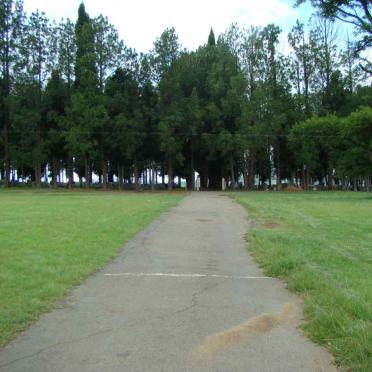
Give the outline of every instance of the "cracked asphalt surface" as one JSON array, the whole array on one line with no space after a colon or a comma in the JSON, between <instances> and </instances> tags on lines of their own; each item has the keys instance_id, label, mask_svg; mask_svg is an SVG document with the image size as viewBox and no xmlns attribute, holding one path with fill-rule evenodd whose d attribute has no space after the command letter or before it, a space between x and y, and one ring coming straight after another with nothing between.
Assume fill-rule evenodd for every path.
<instances>
[{"instance_id":1,"label":"cracked asphalt surface","mask_svg":"<svg viewBox=\"0 0 372 372\"><path fill-rule=\"evenodd\" d=\"M194 193L185 198L179 205L163 215L124 246L118 257L70 292L58 308L44 315L27 330L0 351L0 371L142 371L335 371L331 356L323 349L309 342L298 328L302 315L301 301L287 290L280 280L264 277L247 252L244 237L248 228L248 221L245 211L227 197L216 193Z\"/></svg>"}]
</instances>

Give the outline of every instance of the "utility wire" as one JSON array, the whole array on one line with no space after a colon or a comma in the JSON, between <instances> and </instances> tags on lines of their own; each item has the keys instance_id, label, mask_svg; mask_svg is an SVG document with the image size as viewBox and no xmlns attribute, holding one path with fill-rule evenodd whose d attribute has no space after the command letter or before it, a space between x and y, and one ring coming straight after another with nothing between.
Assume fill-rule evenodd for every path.
<instances>
[{"instance_id":1,"label":"utility wire","mask_svg":"<svg viewBox=\"0 0 372 372\"><path fill-rule=\"evenodd\" d=\"M67 134L71 133L67 130L39 130L24 130L20 131L12 130L8 130L8 134L23 134L21 133L37 134L41 133L43 134L51 132L55 132L63 134ZM99 131L82 131L80 130L75 133L88 135L91 134L97 134L101 135L108 134L125 134L125 132L111 130ZM220 133L201 133L197 134L189 133L171 133L172 135L177 136L189 137L212 136L220 136ZM284 134L263 133L259 134L249 134L245 136L250 137L261 137L265 138L270 137L292 137L292 134ZM314 135L308 134L298 136L304 138L327 138L344 137L344 135L338 134L336 133L331 135L313 134ZM159 131L157 132L132 132L131 130L130 135L133 136L159 136L165 133ZM233 135L237 133L229 133Z\"/></svg>"}]
</instances>

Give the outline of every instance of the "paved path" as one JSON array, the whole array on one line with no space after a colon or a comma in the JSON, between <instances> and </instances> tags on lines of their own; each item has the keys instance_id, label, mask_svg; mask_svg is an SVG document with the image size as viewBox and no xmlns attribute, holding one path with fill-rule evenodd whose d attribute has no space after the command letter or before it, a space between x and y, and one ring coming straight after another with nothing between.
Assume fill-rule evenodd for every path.
<instances>
[{"instance_id":1,"label":"paved path","mask_svg":"<svg viewBox=\"0 0 372 372\"><path fill-rule=\"evenodd\" d=\"M64 371L236 371L334 371L329 354L306 340L298 329L301 319L301 305L297 298L288 292L279 280L264 277L247 253L244 238L248 223L244 210L228 198L215 193L195 193L185 199L175 208L166 213L126 245L118 257L70 293L60 308L42 316L33 326L0 352L0 371L51 371L55 372Z\"/></svg>"}]
</instances>

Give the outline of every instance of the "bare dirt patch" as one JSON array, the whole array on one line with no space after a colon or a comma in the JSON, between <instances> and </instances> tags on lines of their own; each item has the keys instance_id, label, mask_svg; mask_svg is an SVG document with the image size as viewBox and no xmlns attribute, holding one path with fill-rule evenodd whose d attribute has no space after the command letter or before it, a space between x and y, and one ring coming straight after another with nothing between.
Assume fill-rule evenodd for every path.
<instances>
[{"instance_id":1,"label":"bare dirt patch","mask_svg":"<svg viewBox=\"0 0 372 372\"><path fill-rule=\"evenodd\" d=\"M282 225L276 221L272 220L267 220L263 222L262 222L261 226L267 229L275 229L280 227Z\"/></svg>"},{"instance_id":2,"label":"bare dirt patch","mask_svg":"<svg viewBox=\"0 0 372 372\"><path fill-rule=\"evenodd\" d=\"M285 322L290 318L294 310L295 305L292 303L287 303L282 308L280 312L273 314L262 314L252 318L245 322L229 330L217 333L207 337L203 343L200 346L198 350L200 354L207 354L214 353L220 350L240 343L244 339L255 333L265 333Z\"/></svg>"},{"instance_id":3,"label":"bare dirt patch","mask_svg":"<svg viewBox=\"0 0 372 372\"><path fill-rule=\"evenodd\" d=\"M283 191L288 192L300 192L305 191L302 188L294 185L289 185L283 189Z\"/></svg>"}]
</instances>

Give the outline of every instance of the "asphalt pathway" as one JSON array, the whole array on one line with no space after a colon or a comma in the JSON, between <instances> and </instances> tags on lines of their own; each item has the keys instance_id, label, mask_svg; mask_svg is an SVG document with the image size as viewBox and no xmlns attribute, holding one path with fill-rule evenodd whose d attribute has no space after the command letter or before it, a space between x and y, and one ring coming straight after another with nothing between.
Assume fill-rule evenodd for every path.
<instances>
[{"instance_id":1,"label":"asphalt pathway","mask_svg":"<svg viewBox=\"0 0 372 372\"><path fill-rule=\"evenodd\" d=\"M302 307L299 299L288 292L279 280L265 277L248 255L244 238L248 228L248 221L245 211L227 197L216 193L195 193L185 198L179 205L163 215L129 242L115 260L90 277L66 297L60 307L44 315L26 331L0 351L0 371L75 371L276 371L335 371L331 357L326 351L307 340L298 328L301 323Z\"/></svg>"}]
</instances>

